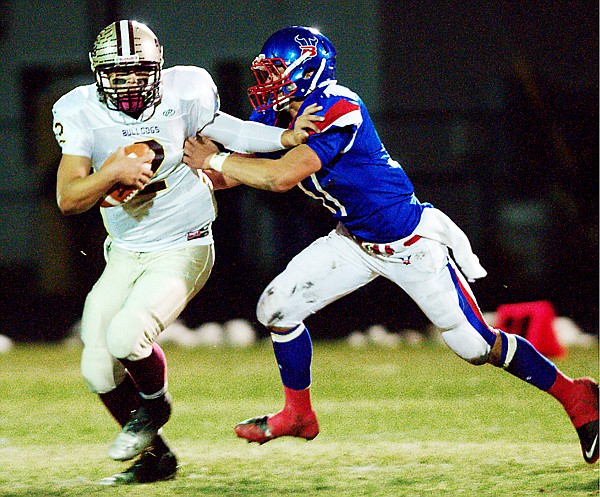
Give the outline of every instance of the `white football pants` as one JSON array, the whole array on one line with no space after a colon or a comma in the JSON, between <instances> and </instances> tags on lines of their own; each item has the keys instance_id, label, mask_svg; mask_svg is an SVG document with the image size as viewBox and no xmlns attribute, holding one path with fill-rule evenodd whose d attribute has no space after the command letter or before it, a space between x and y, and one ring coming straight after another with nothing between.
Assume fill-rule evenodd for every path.
<instances>
[{"instance_id":1,"label":"white football pants","mask_svg":"<svg viewBox=\"0 0 600 497\"><path fill-rule=\"evenodd\" d=\"M365 285L378 276L382 276L394 282L410 296L434 325L443 330L442 336L450 348L462 358L474 364L486 363L496 335L484 321L466 280L456 267L445 245L432 239L421 238L413 244L405 247L395 242L395 254L391 255L367 253L356 241L341 233L339 227L328 235L316 240L291 260L286 269L269 284L260 297L257 308L257 317L262 324L270 328L292 328L302 323L304 319L334 301Z\"/></svg>"},{"instance_id":2,"label":"white football pants","mask_svg":"<svg viewBox=\"0 0 600 497\"><path fill-rule=\"evenodd\" d=\"M149 356L152 350L152 344L159 334L177 318L191 299L206 283L214 263L214 245L197 245L158 252L140 253L127 251L111 246L107 251L107 264L102 274L86 298L82 317L81 334L84 347L81 362L81 372L90 390L95 393L104 393L113 389L122 381L125 371L118 358L137 360Z\"/></svg>"}]
</instances>

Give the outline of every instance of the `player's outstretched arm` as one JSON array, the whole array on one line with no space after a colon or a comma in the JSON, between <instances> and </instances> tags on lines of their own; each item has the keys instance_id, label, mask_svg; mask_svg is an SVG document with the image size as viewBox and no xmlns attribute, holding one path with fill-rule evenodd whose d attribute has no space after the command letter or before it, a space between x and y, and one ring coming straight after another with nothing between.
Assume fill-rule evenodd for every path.
<instances>
[{"instance_id":1,"label":"player's outstretched arm","mask_svg":"<svg viewBox=\"0 0 600 497\"><path fill-rule=\"evenodd\" d=\"M319 132L316 123L322 121L323 117L316 113L323 108L316 105L310 105L297 120L293 129L289 130L252 121L245 121L220 111L215 115L214 120L199 131L202 136L220 143L227 149L240 153L271 152L293 147L306 142L310 132Z\"/></svg>"},{"instance_id":2,"label":"player's outstretched arm","mask_svg":"<svg viewBox=\"0 0 600 497\"><path fill-rule=\"evenodd\" d=\"M240 183L260 189L278 192L288 191L305 178L318 171L321 167L320 157L307 145L303 144L292 149L280 158L275 160L249 157L243 155L218 152L214 152L214 144L196 142L193 152L193 157L184 158L184 162L192 167L199 169L216 171Z\"/></svg>"}]
</instances>

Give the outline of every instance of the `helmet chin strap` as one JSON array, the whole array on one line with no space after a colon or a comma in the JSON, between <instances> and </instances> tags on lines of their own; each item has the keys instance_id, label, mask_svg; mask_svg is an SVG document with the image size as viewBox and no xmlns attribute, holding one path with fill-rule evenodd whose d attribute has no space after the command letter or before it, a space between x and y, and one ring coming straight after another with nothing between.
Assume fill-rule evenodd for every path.
<instances>
[{"instance_id":1,"label":"helmet chin strap","mask_svg":"<svg viewBox=\"0 0 600 497\"><path fill-rule=\"evenodd\" d=\"M282 74L282 77L288 76L292 71L302 63L309 58L309 53L305 52L288 67L285 70Z\"/></svg>"},{"instance_id":2,"label":"helmet chin strap","mask_svg":"<svg viewBox=\"0 0 600 497\"><path fill-rule=\"evenodd\" d=\"M277 112L287 111L289 108L291 101L291 99L292 98L288 97L282 101L279 102L273 106L273 109Z\"/></svg>"},{"instance_id":3,"label":"helmet chin strap","mask_svg":"<svg viewBox=\"0 0 600 497\"><path fill-rule=\"evenodd\" d=\"M321 62L319 68L313 77L310 85L307 91L307 95L313 91L316 87L318 81L325 68L326 63L326 59L321 59Z\"/></svg>"}]
</instances>

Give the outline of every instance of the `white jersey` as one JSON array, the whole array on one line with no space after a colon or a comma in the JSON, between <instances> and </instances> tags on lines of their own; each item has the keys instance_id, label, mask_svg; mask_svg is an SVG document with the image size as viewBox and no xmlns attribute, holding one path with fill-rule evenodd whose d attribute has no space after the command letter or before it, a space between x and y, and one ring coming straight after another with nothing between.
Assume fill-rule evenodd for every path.
<instances>
[{"instance_id":1,"label":"white jersey","mask_svg":"<svg viewBox=\"0 0 600 497\"><path fill-rule=\"evenodd\" d=\"M100 209L109 238L113 244L127 250L139 252L159 251L187 244L212 244L211 224L216 216L216 206L210 182L206 176L191 169L182 162L183 146L185 140L213 121L219 107L218 93L212 78L206 70L189 66L179 66L162 71L162 100L155 109L147 109L147 113L155 112L145 121L134 119L120 112L108 110L98 99L95 84L77 87L59 99L53 107L55 131L60 131L59 143L63 154L90 157L94 171L98 170L106 159L119 147L124 147L137 142L145 142L155 151L155 160L161 160L160 166L151 181L139 195L124 205Z\"/></svg>"}]
</instances>

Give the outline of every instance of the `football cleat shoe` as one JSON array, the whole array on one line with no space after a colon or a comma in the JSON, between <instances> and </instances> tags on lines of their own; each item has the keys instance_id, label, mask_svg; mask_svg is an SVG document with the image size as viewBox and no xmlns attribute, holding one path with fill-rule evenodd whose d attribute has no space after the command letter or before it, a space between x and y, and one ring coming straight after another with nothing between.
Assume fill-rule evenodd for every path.
<instances>
[{"instance_id":1,"label":"football cleat shoe","mask_svg":"<svg viewBox=\"0 0 600 497\"><path fill-rule=\"evenodd\" d=\"M585 461L591 464L595 463L599 457L599 442L598 438L599 432L599 386L595 381L590 378L579 378L574 380L576 386L578 390L577 396L577 400L570 405L566 410L572 422L575 427L579 437L583 455Z\"/></svg>"},{"instance_id":2,"label":"football cleat shoe","mask_svg":"<svg viewBox=\"0 0 600 497\"><path fill-rule=\"evenodd\" d=\"M312 440L318 435L319 429L316 414L312 411L304 415L291 415L283 411L271 415L266 415L248 419L240 423L235 426L235 432L238 437L246 439L249 443L254 442L261 444L282 436L290 436Z\"/></svg>"},{"instance_id":3,"label":"football cleat shoe","mask_svg":"<svg viewBox=\"0 0 600 497\"><path fill-rule=\"evenodd\" d=\"M598 460L599 456L598 440L599 432L599 424L597 420L583 425L577 429L577 431L580 441L584 458L587 463L593 464Z\"/></svg>"},{"instance_id":4,"label":"football cleat shoe","mask_svg":"<svg viewBox=\"0 0 600 497\"><path fill-rule=\"evenodd\" d=\"M122 461L131 459L140 454L149 447L153 440L159 432L160 428L167 422L171 414L171 404L169 396L165 394L164 398L148 401L144 401L140 407L135 411L131 418L124 426L121 432L113 442L108 451L109 458Z\"/></svg>"},{"instance_id":5,"label":"football cleat shoe","mask_svg":"<svg viewBox=\"0 0 600 497\"><path fill-rule=\"evenodd\" d=\"M122 485L144 483L149 483L173 479L177 472L177 457L170 451L160 454L156 454L150 450L146 450L132 466L123 472L104 478L99 481L100 484L109 486L116 485Z\"/></svg>"}]
</instances>

